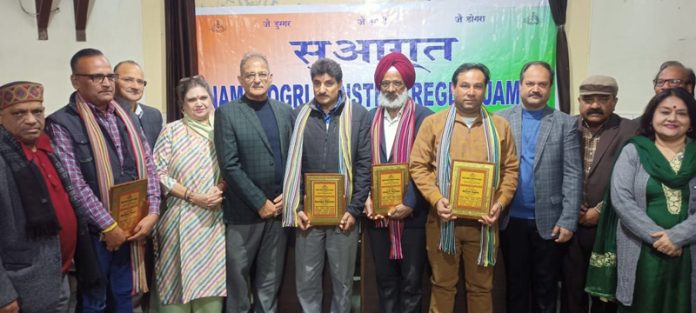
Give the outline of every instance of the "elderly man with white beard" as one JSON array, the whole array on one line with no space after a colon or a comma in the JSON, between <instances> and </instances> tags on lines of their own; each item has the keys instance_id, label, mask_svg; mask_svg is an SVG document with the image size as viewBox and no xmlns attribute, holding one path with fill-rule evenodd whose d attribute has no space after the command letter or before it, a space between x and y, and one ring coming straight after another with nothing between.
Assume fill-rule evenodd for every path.
<instances>
[{"instance_id":1,"label":"elderly man with white beard","mask_svg":"<svg viewBox=\"0 0 696 313\"><path fill-rule=\"evenodd\" d=\"M373 222L366 226L375 264L380 306L380 312L420 312L422 296L422 278L426 260L425 239L425 224L429 206L416 187L413 181L409 181L401 203L391 208L386 216L376 213L371 199L375 194L368 198L366 205L366 213ZM408 94L415 81L415 68L408 58L399 52L392 52L381 59L377 66L374 76L375 84L380 91L379 98L379 107L371 111L368 117L372 122L371 133L372 159L374 165L408 163L412 145L422 121L432 113L429 109L415 104Z\"/></svg>"}]
</instances>

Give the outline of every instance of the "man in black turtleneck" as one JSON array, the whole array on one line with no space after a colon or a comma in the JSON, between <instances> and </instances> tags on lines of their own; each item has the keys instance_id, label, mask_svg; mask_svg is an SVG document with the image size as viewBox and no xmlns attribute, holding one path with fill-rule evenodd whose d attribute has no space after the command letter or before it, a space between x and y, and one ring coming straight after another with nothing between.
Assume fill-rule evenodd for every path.
<instances>
[{"instance_id":1,"label":"man in black turtleneck","mask_svg":"<svg viewBox=\"0 0 696 313\"><path fill-rule=\"evenodd\" d=\"M278 312L277 297L283 273L286 244L286 236L281 224L280 215L283 203L282 187L288 148L293 126L292 110L290 106L268 98L267 92L273 79L266 59L262 54L248 53L241 59L239 81L245 92L241 98L219 107L215 114L215 146L222 175L228 186L223 203L224 217L226 225L227 263L227 312ZM253 297L253 309L249 298Z\"/></svg>"}]
</instances>

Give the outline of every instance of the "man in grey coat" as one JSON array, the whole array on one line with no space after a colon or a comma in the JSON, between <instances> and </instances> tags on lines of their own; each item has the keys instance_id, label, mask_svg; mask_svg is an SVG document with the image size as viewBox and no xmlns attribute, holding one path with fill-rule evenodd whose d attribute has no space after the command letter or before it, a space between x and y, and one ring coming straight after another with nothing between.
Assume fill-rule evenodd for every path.
<instances>
[{"instance_id":1,"label":"man in grey coat","mask_svg":"<svg viewBox=\"0 0 696 313\"><path fill-rule=\"evenodd\" d=\"M241 98L228 104L221 105L215 113L215 146L222 176L228 185L223 202L224 219L226 224L227 268L227 312L277 312L277 297L283 273L286 247L286 236L279 217L283 202L282 191L283 179L292 127L292 110L290 106L268 98L267 92L272 82L272 75L266 58L262 54L250 53L241 58L239 80L245 92Z\"/></svg>"},{"instance_id":2,"label":"man in grey coat","mask_svg":"<svg viewBox=\"0 0 696 313\"><path fill-rule=\"evenodd\" d=\"M577 120L562 112L555 110L547 105L553 83L553 72L549 64L539 61L527 63L520 72L520 93L522 105L498 113L510 123L515 139L520 165L518 187L509 208L501 218L501 244L505 262L507 282L507 311L520 312L530 307L530 290L533 304L532 312L556 312L557 286L560 275L562 244L570 240L576 229L582 191L582 165L577 134Z\"/></svg>"}]
</instances>

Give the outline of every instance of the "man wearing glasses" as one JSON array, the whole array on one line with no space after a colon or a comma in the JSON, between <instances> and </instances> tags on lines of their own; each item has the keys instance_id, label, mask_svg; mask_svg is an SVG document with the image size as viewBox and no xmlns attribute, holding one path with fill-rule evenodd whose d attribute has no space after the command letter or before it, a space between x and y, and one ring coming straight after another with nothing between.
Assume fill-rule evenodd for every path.
<instances>
[{"instance_id":1,"label":"man wearing glasses","mask_svg":"<svg viewBox=\"0 0 696 313\"><path fill-rule=\"evenodd\" d=\"M244 90L244 96L230 103L221 105L215 114L215 131L214 140L221 173L228 186L222 205L226 229L227 261L227 312L278 312L277 297L283 273L286 245L286 236L281 224L280 215L283 202L282 187L288 149L293 126L292 109L286 104L268 98L268 90L272 81L267 60L262 54L248 53L241 59L238 79Z\"/></svg>"},{"instance_id":2,"label":"man wearing glasses","mask_svg":"<svg viewBox=\"0 0 696 313\"><path fill-rule=\"evenodd\" d=\"M135 113L142 128L146 136L150 148L153 148L163 125L163 119L160 111L152 107L139 103L143 96L145 87L147 86L147 82L144 78L144 74L139 64L131 60L127 60L118 63L114 68L114 72L119 76L116 80L115 99L125 109Z\"/></svg>"},{"instance_id":3,"label":"man wearing glasses","mask_svg":"<svg viewBox=\"0 0 696 313\"><path fill-rule=\"evenodd\" d=\"M114 312L133 312L131 294L149 291L143 269L144 240L150 233L159 216L160 194L159 180L151 156L151 152L137 119L131 112L125 110L113 100L115 84L118 75L114 73L108 59L98 50L89 48L78 51L71 59L71 82L76 91L71 96L68 104L48 117L47 130L54 141L56 154L65 167L71 182L78 194L77 202L87 209L89 230L101 273L107 284L90 290L82 290L81 304L83 312L103 312L109 302ZM149 214L138 223L130 238L109 213L109 190L114 185L140 179L147 179Z\"/></svg>"},{"instance_id":4,"label":"man wearing glasses","mask_svg":"<svg viewBox=\"0 0 696 313\"><path fill-rule=\"evenodd\" d=\"M665 89L674 88L683 88L691 94L694 95L694 85L696 78L693 70L685 66L681 63L677 61L666 61L661 66L654 80L653 79L655 93L658 93Z\"/></svg>"}]
</instances>

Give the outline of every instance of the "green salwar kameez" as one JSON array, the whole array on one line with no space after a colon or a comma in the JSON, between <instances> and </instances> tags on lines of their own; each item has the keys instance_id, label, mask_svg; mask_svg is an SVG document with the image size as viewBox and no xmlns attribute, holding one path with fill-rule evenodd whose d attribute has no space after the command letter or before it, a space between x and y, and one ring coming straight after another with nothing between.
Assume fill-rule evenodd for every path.
<instances>
[{"instance_id":1,"label":"green salwar kameez","mask_svg":"<svg viewBox=\"0 0 696 313\"><path fill-rule=\"evenodd\" d=\"M649 244L643 243L637 266L633 300L631 307L621 306L619 311L635 313L640 312L651 313L668 312L672 313L691 312L690 298L691 292L691 258L689 246L683 247L681 256L675 257L668 256L658 251ZM688 217L688 192L668 188L655 179L649 178L646 188L647 207L646 213L656 224L665 229L669 229L683 221ZM681 161L678 157L669 163L676 172L681 166Z\"/></svg>"}]
</instances>

